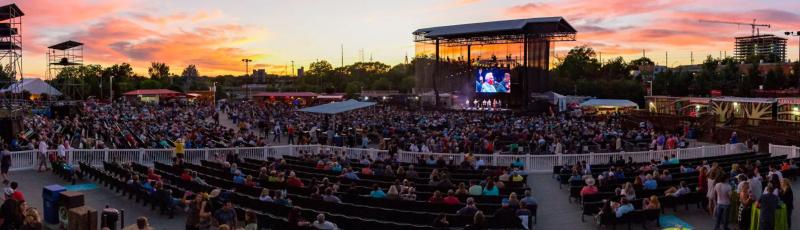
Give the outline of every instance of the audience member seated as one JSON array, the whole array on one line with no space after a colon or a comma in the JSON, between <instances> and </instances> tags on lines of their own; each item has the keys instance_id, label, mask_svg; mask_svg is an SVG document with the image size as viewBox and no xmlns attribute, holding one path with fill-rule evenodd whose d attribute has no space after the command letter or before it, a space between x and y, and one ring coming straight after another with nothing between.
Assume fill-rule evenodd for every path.
<instances>
[{"instance_id":1,"label":"audience member seated","mask_svg":"<svg viewBox=\"0 0 800 230\"><path fill-rule=\"evenodd\" d=\"M598 189L595 185L595 179L591 178L589 178L585 180L586 185L581 189L580 193L581 197L588 195L594 194L598 193Z\"/></svg>"},{"instance_id":2,"label":"audience member seated","mask_svg":"<svg viewBox=\"0 0 800 230\"><path fill-rule=\"evenodd\" d=\"M373 189L370 193L370 197L379 199L383 199L386 198L386 195L384 191L376 184L374 186L373 184Z\"/></svg>"},{"instance_id":3,"label":"audience member seated","mask_svg":"<svg viewBox=\"0 0 800 230\"><path fill-rule=\"evenodd\" d=\"M460 204L460 203L459 199L455 196L455 193L452 189L448 191L448 195L443 199L443 203L449 205L456 205Z\"/></svg>"}]
</instances>

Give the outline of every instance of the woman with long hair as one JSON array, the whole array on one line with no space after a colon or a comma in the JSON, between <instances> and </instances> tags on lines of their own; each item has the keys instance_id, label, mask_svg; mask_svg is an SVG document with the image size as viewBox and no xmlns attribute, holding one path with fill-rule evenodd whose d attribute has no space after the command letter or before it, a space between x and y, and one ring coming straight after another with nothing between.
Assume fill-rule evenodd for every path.
<instances>
[{"instance_id":1,"label":"woman with long hair","mask_svg":"<svg viewBox=\"0 0 800 230\"><path fill-rule=\"evenodd\" d=\"M465 230L482 230L486 228L485 223L485 216L482 211L478 211L474 214L473 219L473 223L470 224L464 227Z\"/></svg>"},{"instance_id":2,"label":"woman with long hair","mask_svg":"<svg viewBox=\"0 0 800 230\"><path fill-rule=\"evenodd\" d=\"M748 181L744 181L739 191L739 201L738 214L737 218L740 229L749 229L750 225L750 219L751 209L752 203L756 200L750 189L750 184Z\"/></svg>"},{"instance_id":3,"label":"woman with long hair","mask_svg":"<svg viewBox=\"0 0 800 230\"><path fill-rule=\"evenodd\" d=\"M793 229L791 227L791 220L793 208L794 201L793 196L793 191L792 189L790 180L786 178L783 178L780 182L780 191L779 196L781 200L782 201L786 204L787 212L787 217L788 215L787 221L789 229Z\"/></svg>"},{"instance_id":4,"label":"woman with long hair","mask_svg":"<svg viewBox=\"0 0 800 230\"><path fill-rule=\"evenodd\" d=\"M27 208L24 212L24 216L23 223L22 227L19 229L24 230L41 230L44 228L43 227L40 216L38 212L35 208Z\"/></svg>"}]
</instances>

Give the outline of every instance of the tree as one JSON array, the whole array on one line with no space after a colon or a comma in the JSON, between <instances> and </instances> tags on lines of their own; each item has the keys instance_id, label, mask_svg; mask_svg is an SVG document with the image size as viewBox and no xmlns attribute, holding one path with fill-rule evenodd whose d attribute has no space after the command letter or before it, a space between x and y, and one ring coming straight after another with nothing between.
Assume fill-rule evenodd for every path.
<instances>
[{"instance_id":1,"label":"tree","mask_svg":"<svg viewBox=\"0 0 800 230\"><path fill-rule=\"evenodd\" d=\"M596 76L601 65L595 57L595 53L593 49L585 45L573 48L568 53L560 62L555 69L556 75L559 77L568 77L572 79L587 78Z\"/></svg>"},{"instance_id":2,"label":"tree","mask_svg":"<svg viewBox=\"0 0 800 230\"><path fill-rule=\"evenodd\" d=\"M612 59L603 65L600 69L601 75L603 79L623 79L627 77L629 72L628 70L629 68L622 57L619 57Z\"/></svg>"},{"instance_id":3,"label":"tree","mask_svg":"<svg viewBox=\"0 0 800 230\"><path fill-rule=\"evenodd\" d=\"M356 81L352 81L347 84L345 91L347 97L351 98L355 96L355 94L359 94L361 91L363 87L363 84L360 82Z\"/></svg>"},{"instance_id":4,"label":"tree","mask_svg":"<svg viewBox=\"0 0 800 230\"><path fill-rule=\"evenodd\" d=\"M324 60L313 62L309 65L309 69L305 72L307 76L315 76L322 77L329 76L333 70L333 66L328 62Z\"/></svg>"},{"instance_id":5,"label":"tree","mask_svg":"<svg viewBox=\"0 0 800 230\"><path fill-rule=\"evenodd\" d=\"M14 80L11 76L11 71L6 71L6 70L1 64L0 66L0 88L5 88L6 86L11 84L15 79Z\"/></svg>"},{"instance_id":6,"label":"tree","mask_svg":"<svg viewBox=\"0 0 800 230\"><path fill-rule=\"evenodd\" d=\"M168 78L170 75L169 71L169 67L167 64L160 62L152 62L150 67L148 68L148 72L149 76L153 79L159 80Z\"/></svg>"},{"instance_id":7,"label":"tree","mask_svg":"<svg viewBox=\"0 0 800 230\"><path fill-rule=\"evenodd\" d=\"M158 81L152 79L148 79L141 82L140 81L139 88L142 89L157 89L162 88L161 83Z\"/></svg>"},{"instance_id":8,"label":"tree","mask_svg":"<svg viewBox=\"0 0 800 230\"><path fill-rule=\"evenodd\" d=\"M392 88L392 84L389 80L389 79L384 77L374 81L371 89L378 90L389 90Z\"/></svg>"},{"instance_id":9,"label":"tree","mask_svg":"<svg viewBox=\"0 0 800 230\"><path fill-rule=\"evenodd\" d=\"M188 65L182 72L181 76L183 84L182 85L182 90L183 92L187 92L190 90L190 86L199 78L199 73L195 65Z\"/></svg>"}]
</instances>

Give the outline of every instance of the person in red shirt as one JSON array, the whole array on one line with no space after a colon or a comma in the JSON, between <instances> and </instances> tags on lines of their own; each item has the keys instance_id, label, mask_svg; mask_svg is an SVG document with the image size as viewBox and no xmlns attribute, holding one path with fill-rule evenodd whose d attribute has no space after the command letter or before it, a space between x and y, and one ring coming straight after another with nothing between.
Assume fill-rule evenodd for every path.
<instances>
[{"instance_id":1,"label":"person in red shirt","mask_svg":"<svg viewBox=\"0 0 800 230\"><path fill-rule=\"evenodd\" d=\"M582 197L584 196L598 193L598 189L595 185L595 179L591 178L587 178L585 182L587 185L582 188L580 192L580 194Z\"/></svg>"},{"instance_id":2,"label":"person in red shirt","mask_svg":"<svg viewBox=\"0 0 800 230\"><path fill-rule=\"evenodd\" d=\"M435 191L433 195L429 198L428 202L431 203L443 203L444 201L442 197L442 193L437 190L438 191Z\"/></svg>"},{"instance_id":3,"label":"person in red shirt","mask_svg":"<svg viewBox=\"0 0 800 230\"><path fill-rule=\"evenodd\" d=\"M448 191L448 196L443 199L443 203L449 205L456 205L460 204L460 203L459 199L455 196L454 192L452 189Z\"/></svg>"},{"instance_id":4,"label":"person in red shirt","mask_svg":"<svg viewBox=\"0 0 800 230\"><path fill-rule=\"evenodd\" d=\"M191 171L188 169L184 169L180 177L181 180L186 181L192 181Z\"/></svg>"},{"instance_id":5,"label":"person in red shirt","mask_svg":"<svg viewBox=\"0 0 800 230\"><path fill-rule=\"evenodd\" d=\"M362 168L361 173L363 175L373 175L373 172L371 168L371 165L367 165L369 166Z\"/></svg>"},{"instance_id":6,"label":"person in red shirt","mask_svg":"<svg viewBox=\"0 0 800 230\"><path fill-rule=\"evenodd\" d=\"M300 187L300 188L304 187L304 183L297 177L294 171L291 171L288 178L287 179L287 185L288 185L292 187Z\"/></svg>"},{"instance_id":7,"label":"person in red shirt","mask_svg":"<svg viewBox=\"0 0 800 230\"><path fill-rule=\"evenodd\" d=\"M14 191L11 196L11 198L21 202L25 201L24 196L19 190L18 187L18 183L14 181L12 181L9 186Z\"/></svg>"},{"instance_id":8,"label":"person in red shirt","mask_svg":"<svg viewBox=\"0 0 800 230\"><path fill-rule=\"evenodd\" d=\"M148 168L147 179L149 180L156 181L160 179L160 177L159 175L155 173L154 168L150 167L152 168Z\"/></svg>"}]
</instances>

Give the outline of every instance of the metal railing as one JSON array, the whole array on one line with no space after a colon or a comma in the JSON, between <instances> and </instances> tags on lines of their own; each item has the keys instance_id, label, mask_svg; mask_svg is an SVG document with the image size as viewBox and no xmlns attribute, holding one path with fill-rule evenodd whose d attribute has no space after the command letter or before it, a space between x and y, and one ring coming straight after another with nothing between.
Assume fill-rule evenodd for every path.
<instances>
[{"instance_id":1,"label":"metal railing","mask_svg":"<svg viewBox=\"0 0 800 230\"><path fill-rule=\"evenodd\" d=\"M486 165L499 166L508 166L518 159L523 162L525 171L534 173L551 172L554 166L584 161L590 164L597 164L608 163L610 156L616 160L620 156L626 159L630 157L636 162L647 162L652 159L659 160L666 156L674 155L681 159L690 159L719 156L742 153L749 151L744 144L737 144L715 145L692 148L652 151L576 154L538 155L478 154L473 155L479 160L483 160ZM387 150L351 148L322 145L286 145L278 146L226 148L186 149L184 159L188 162L197 164L202 160L220 160L230 153L237 153L240 157L257 159L278 158L285 156L298 156L302 153L333 153L342 154L351 159L360 159L365 156L374 159L384 159L389 156ZM91 165L99 166L105 161L138 162L149 166L154 162L170 163L175 154L173 149L71 149L66 152L68 163L86 162ZM464 153L431 153L400 151L395 156L398 161L406 163L415 163L421 158L440 157L460 163L464 160ZM39 159L37 150L11 152L12 162L11 170L17 170L36 169ZM786 155L791 158L800 157L800 148L791 146L770 145L770 152L774 155ZM55 150L50 150L49 154L56 154Z\"/></svg>"}]
</instances>

